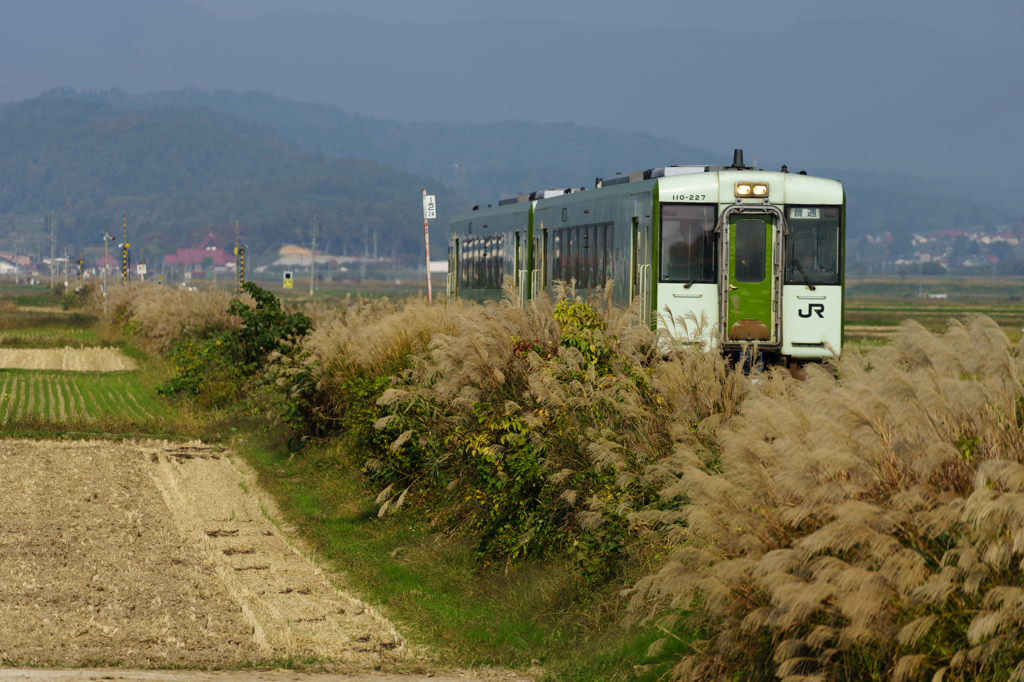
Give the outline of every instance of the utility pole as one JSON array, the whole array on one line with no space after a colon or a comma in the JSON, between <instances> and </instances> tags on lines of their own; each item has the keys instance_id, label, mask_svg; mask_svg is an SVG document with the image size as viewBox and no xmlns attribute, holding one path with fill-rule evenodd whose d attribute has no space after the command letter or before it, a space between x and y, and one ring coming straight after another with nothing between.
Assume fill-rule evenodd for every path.
<instances>
[{"instance_id":1,"label":"utility pole","mask_svg":"<svg viewBox=\"0 0 1024 682\"><path fill-rule=\"evenodd\" d=\"M311 224L312 245L311 254L311 269L310 292L311 298L314 294L315 280L316 246L316 241L319 230L319 223L318 216L314 215Z\"/></svg>"},{"instance_id":2,"label":"utility pole","mask_svg":"<svg viewBox=\"0 0 1024 682\"><path fill-rule=\"evenodd\" d=\"M50 283L49 287L52 291L54 287L55 269L55 236L54 232L55 228L55 216L49 213L46 216L47 226L49 229L50 253Z\"/></svg>"},{"instance_id":3,"label":"utility pole","mask_svg":"<svg viewBox=\"0 0 1024 682\"><path fill-rule=\"evenodd\" d=\"M110 241L114 240L114 236L109 233L109 229L104 231L103 237L104 249L103 274L102 292L103 304L103 311L105 316L107 312L107 282L109 255L108 245Z\"/></svg>"},{"instance_id":4,"label":"utility pole","mask_svg":"<svg viewBox=\"0 0 1024 682\"><path fill-rule=\"evenodd\" d=\"M432 305L432 292L429 251L429 243L428 220L432 218L436 218L436 204L433 195L428 196L425 187L422 191L424 216L425 259L428 305Z\"/></svg>"},{"instance_id":5,"label":"utility pole","mask_svg":"<svg viewBox=\"0 0 1024 682\"><path fill-rule=\"evenodd\" d=\"M236 257L235 280L235 286L234 291L235 295L240 295L241 291L240 273L239 236L239 221L236 217L236 238L234 252Z\"/></svg>"}]
</instances>

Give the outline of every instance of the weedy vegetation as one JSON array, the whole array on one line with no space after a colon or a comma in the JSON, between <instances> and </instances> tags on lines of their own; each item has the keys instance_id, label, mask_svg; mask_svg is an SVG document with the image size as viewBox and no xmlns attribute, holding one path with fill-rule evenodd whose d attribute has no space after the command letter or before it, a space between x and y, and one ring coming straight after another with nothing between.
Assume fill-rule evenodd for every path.
<instances>
[{"instance_id":1,"label":"weedy vegetation","mask_svg":"<svg viewBox=\"0 0 1024 682\"><path fill-rule=\"evenodd\" d=\"M174 370L163 391L189 403L224 410L221 431L247 427L258 444L243 447L300 529L427 640L453 651L453 662L480 660L519 666L539 658L551 679L816 680L1024 680L1021 627L1024 622L1024 358L990 318L971 314L939 334L906 321L886 346L847 353L797 382L784 370L743 376L716 353L690 342L703 334L702 320L662 318L657 333L595 291L585 298L568 285L523 307L510 283L501 304L348 298L334 310L316 305L290 310L253 284L240 301L219 292L126 287L106 320L141 345L168 356Z\"/></svg>"}]
</instances>

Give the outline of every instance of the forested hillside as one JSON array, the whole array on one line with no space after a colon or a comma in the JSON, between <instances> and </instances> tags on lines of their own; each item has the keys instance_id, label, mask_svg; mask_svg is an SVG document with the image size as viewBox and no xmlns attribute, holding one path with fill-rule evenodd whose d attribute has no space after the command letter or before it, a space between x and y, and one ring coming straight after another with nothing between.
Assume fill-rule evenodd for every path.
<instances>
[{"instance_id":1,"label":"forested hillside","mask_svg":"<svg viewBox=\"0 0 1024 682\"><path fill-rule=\"evenodd\" d=\"M382 255L418 253L422 250L421 188L428 187L437 195L441 222L465 205L437 181L361 159L330 158L296 148L262 126L210 109L168 106L128 111L100 102L48 95L0 108L0 215L8 240L13 233L32 240L29 226L48 210L59 212L59 243L98 245L104 228L120 228L125 214L132 243L155 255L192 244L213 224L232 224L239 218L252 254L274 251L284 241L308 242L308 223L315 212L322 220L322 243L335 252L362 253L376 231Z\"/></svg>"},{"instance_id":2,"label":"forested hillside","mask_svg":"<svg viewBox=\"0 0 1024 682\"><path fill-rule=\"evenodd\" d=\"M595 175L607 176L667 164L730 163L731 159L666 138L571 124L548 124L514 121L485 125L463 122L402 122L364 117L333 106L296 101L264 93L221 90L211 94L193 88L135 96L118 90L82 94L78 96L130 109L168 105L212 108L269 126L276 134L308 150L370 159L440 179L460 194L472 198L475 203L495 203L500 196L549 187L593 187Z\"/></svg>"},{"instance_id":3,"label":"forested hillside","mask_svg":"<svg viewBox=\"0 0 1024 682\"><path fill-rule=\"evenodd\" d=\"M308 150L333 155L353 155L437 178L477 204L495 203L500 197L546 187L593 186L594 178L670 164L730 164L732 156L699 149L668 138L568 124L543 124L511 121L487 125L459 122L401 122L364 117L333 106L295 101L266 93L223 90L210 93L191 88L136 96L117 90L89 93L64 92L130 110L168 105L212 108L269 126L276 134ZM840 168L822 169L807 167L809 172L845 182L849 203L849 234L854 237L892 233L896 247L891 257L911 256L911 235L938 229L964 229L1005 223L1017 218L987 201L975 199L961 187L904 173L866 172ZM760 160L761 167L777 171L781 163L789 163L791 172L802 170L790 159ZM747 162L758 161L748 154Z\"/></svg>"}]
</instances>

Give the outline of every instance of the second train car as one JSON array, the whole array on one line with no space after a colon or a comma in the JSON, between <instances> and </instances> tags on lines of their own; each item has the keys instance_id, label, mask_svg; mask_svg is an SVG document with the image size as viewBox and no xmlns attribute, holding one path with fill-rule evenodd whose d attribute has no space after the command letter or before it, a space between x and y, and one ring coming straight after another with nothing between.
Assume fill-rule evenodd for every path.
<instances>
[{"instance_id":1,"label":"second train car","mask_svg":"<svg viewBox=\"0 0 1024 682\"><path fill-rule=\"evenodd\" d=\"M720 338L725 352L736 352L751 342L781 363L819 361L840 353L843 339L845 194L839 181L782 171L767 172L743 165L742 150L736 150L732 166L670 166L597 180L595 189L547 189L500 201L497 207L478 208L455 216L450 228L448 296L482 301L501 299L504 276L512 277L524 302L542 291L552 295L553 282L576 280L579 291L613 283L613 302L624 306L636 301L644 321L654 326L660 315L685 318L688 312L707 321L705 343Z\"/></svg>"}]
</instances>

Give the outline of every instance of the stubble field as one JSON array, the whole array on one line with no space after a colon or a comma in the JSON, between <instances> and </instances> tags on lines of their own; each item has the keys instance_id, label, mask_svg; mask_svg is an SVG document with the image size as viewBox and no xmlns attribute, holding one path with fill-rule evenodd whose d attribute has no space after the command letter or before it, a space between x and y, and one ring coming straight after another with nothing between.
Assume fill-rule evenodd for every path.
<instances>
[{"instance_id":1,"label":"stubble field","mask_svg":"<svg viewBox=\"0 0 1024 682\"><path fill-rule=\"evenodd\" d=\"M0 499L3 505L0 562L0 661L5 665L111 665L141 667L228 667L293 660L322 661L364 669L410 656L393 627L366 604L342 591L275 526L272 502L259 496L252 474L238 460L198 443L75 441L5 441L0 444Z\"/></svg>"}]
</instances>

